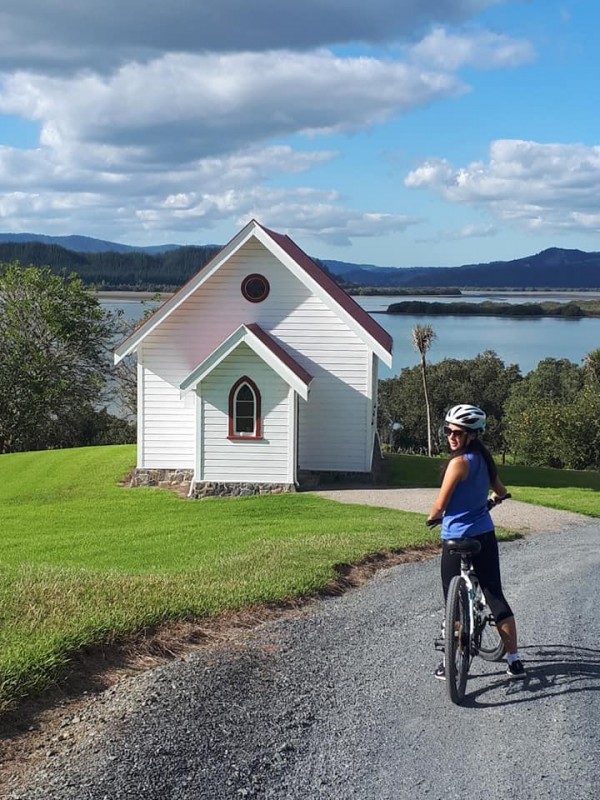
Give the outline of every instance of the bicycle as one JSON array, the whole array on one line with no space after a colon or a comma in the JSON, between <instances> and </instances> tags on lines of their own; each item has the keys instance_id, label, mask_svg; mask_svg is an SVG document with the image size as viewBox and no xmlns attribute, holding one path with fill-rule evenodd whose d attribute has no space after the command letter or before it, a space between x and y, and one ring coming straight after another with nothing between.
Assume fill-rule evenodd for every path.
<instances>
[{"instance_id":1,"label":"bicycle","mask_svg":"<svg viewBox=\"0 0 600 800\"><path fill-rule=\"evenodd\" d=\"M500 661L504 656L506 651L495 624L494 618L487 604L473 567L472 557L480 551L481 545L479 541L469 538L448 540L447 545L450 554L460 553L461 562L460 575L453 577L449 586L446 603L444 623L444 642L446 687L451 701L459 705L464 699L468 675L472 659L478 655L486 661ZM494 501L490 498L487 504L489 510L511 496L507 494L502 500ZM441 519L425 523L430 527L440 524Z\"/></svg>"}]
</instances>

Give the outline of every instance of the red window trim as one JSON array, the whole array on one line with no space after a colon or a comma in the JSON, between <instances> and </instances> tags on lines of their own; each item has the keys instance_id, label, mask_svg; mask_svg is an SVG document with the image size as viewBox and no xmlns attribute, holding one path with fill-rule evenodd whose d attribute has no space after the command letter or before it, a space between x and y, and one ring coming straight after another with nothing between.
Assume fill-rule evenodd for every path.
<instances>
[{"instance_id":1,"label":"red window trim","mask_svg":"<svg viewBox=\"0 0 600 800\"><path fill-rule=\"evenodd\" d=\"M229 416L228 429L228 439L238 441L254 441L262 439L261 404L261 396L257 386L248 376L241 376L232 387L229 394L228 412ZM254 395L255 401L255 420L254 433L245 435L241 434L235 432L235 399L238 390L244 384L248 385Z\"/></svg>"}]
</instances>

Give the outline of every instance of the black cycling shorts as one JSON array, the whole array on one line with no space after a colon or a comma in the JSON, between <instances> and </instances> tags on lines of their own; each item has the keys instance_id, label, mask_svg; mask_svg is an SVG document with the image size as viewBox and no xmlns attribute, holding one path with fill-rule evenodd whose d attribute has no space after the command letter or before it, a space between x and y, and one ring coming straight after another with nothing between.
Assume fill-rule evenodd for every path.
<instances>
[{"instance_id":1,"label":"black cycling shorts","mask_svg":"<svg viewBox=\"0 0 600 800\"><path fill-rule=\"evenodd\" d=\"M498 546L494 530L475 537L481 544L481 550L479 554L473 557L473 565L488 604L497 624L514 615L503 593L500 570ZM452 577L460 574L460 554L448 554L447 542L443 539L443 544L441 564L441 575L445 601Z\"/></svg>"}]
</instances>

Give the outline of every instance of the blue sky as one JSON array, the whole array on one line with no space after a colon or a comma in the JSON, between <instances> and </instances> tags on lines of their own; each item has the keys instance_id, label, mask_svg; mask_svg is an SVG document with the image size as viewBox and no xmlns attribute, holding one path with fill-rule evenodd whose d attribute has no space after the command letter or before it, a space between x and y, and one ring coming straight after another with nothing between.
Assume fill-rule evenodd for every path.
<instances>
[{"instance_id":1,"label":"blue sky","mask_svg":"<svg viewBox=\"0 0 600 800\"><path fill-rule=\"evenodd\" d=\"M291 236L314 257L397 266L445 266L521 257L554 246L600 251L600 141L598 99L598 5L591 0L350 0L244 0L174 0L159 7L136 0L4 0L0 45L0 231L87 235L131 244L226 243L250 217Z\"/></svg>"}]
</instances>

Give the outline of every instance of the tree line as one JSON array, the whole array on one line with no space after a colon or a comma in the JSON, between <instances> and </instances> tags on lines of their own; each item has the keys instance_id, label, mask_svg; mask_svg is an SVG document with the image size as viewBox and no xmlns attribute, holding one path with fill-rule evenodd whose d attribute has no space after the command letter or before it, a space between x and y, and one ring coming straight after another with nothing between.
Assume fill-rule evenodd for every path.
<instances>
[{"instance_id":1,"label":"tree line","mask_svg":"<svg viewBox=\"0 0 600 800\"><path fill-rule=\"evenodd\" d=\"M467 360L446 359L424 367L422 353L420 366L403 369L397 377L380 381L378 423L381 442L395 450L427 453L429 438L433 456L447 451L442 428L446 410L455 404L466 403L481 406L489 416L484 440L492 451L504 458L509 454L514 462L528 465L573 469L600 469L600 349L590 352L581 365L562 359L546 358L523 377L518 364L506 365L491 349ZM424 393L423 376L426 375L427 396ZM432 423L428 426L428 405Z\"/></svg>"},{"instance_id":2,"label":"tree line","mask_svg":"<svg viewBox=\"0 0 600 800\"><path fill-rule=\"evenodd\" d=\"M200 246L183 246L158 254L152 254L136 251L123 253L112 251L93 253L81 253L56 245L32 241L23 243L0 243L0 263L11 263L49 269L53 274L62 275L76 274L84 285L100 291L139 291L168 292L177 290L219 253L222 248L214 245ZM350 288L350 284L332 273L322 261L314 259L316 263L336 281L340 286Z\"/></svg>"},{"instance_id":3,"label":"tree line","mask_svg":"<svg viewBox=\"0 0 600 800\"><path fill-rule=\"evenodd\" d=\"M217 254L221 248L217 246L184 246L159 254L150 254L142 252L120 252L80 253L58 246L38 242L12 243L0 243L0 262L22 264L49 269L53 274L60 275L76 274L85 286L92 286L98 290L173 291L183 284Z\"/></svg>"},{"instance_id":4,"label":"tree line","mask_svg":"<svg viewBox=\"0 0 600 800\"><path fill-rule=\"evenodd\" d=\"M499 303L488 301L479 303L463 302L452 302L448 303L417 301L402 301L388 305L387 313L417 315L458 315L481 316L536 317L562 317L573 318L598 315L599 310L597 302L589 301L558 303L551 302L541 303L523 303L519 304Z\"/></svg>"}]
</instances>

